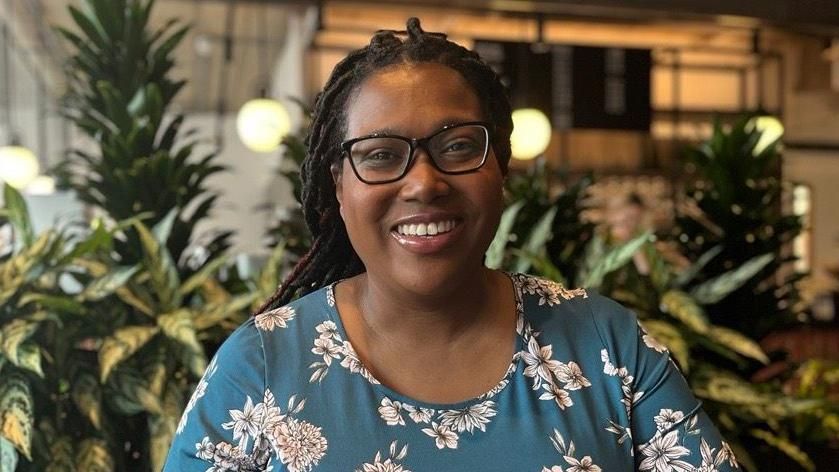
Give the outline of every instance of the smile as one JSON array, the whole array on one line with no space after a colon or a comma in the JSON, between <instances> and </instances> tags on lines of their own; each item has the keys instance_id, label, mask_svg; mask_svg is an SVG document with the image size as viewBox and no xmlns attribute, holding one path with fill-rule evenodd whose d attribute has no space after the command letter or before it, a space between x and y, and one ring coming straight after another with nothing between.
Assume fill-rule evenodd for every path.
<instances>
[{"instance_id":1,"label":"smile","mask_svg":"<svg viewBox=\"0 0 839 472\"><path fill-rule=\"evenodd\" d=\"M401 235L412 236L434 236L436 235L450 232L457 224L455 220L446 220L437 222L409 224L401 224L396 227L396 232Z\"/></svg>"}]
</instances>

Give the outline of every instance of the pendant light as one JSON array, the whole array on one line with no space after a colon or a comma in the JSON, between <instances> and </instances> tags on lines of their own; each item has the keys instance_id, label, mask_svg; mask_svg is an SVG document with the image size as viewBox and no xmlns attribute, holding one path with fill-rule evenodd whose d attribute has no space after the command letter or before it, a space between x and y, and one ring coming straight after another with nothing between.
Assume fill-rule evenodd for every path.
<instances>
[{"instance_id":1,"label":"pendant light","mask_svg":"<svg viewBox=\"0 0 839 472\"><path fill-rule=\"evenodd\" d=\"M7 128L8 144L0 147L0 180L18 189L23 189L38 175L40 166L34 152L22 146L18 137L13 130L14 124L12 117L12 98L14 94L14 74L11 70L10 57L12 46L12 37L6 23L2 23L3 57L2 67L4 75L4 84L5 124Z\"/></svg>"},{"instance_id":2,"label":"pendant light","mask_svg":"<svg viewBox=\"0 0 839 472\"><path fill-rule=\"evenodd\" d=\"M260 18L261 33L258 38L262 51L261 58L258 62L260 66L259 79L262 83L259 98L252 99L246 102L239 111L236 124L238 134L243 143L251 150L260 153L269 153L278 149L283 139L291 130L291 118L284 106L279 101L269 97L267 92L270 84L270 73L264 70L266 64L270 62L270 54L268 54L268 36L265 21L267 21L267 12L263 11Z\"/></svg>"},{"instance_id":3,"label":"pendant light","mask_svg":"<svg viewBox=\"0 0 839 472\"><path fill-rule=\"evenodd\" d=\"M550 143L552 136L552 127L549 119L542 111L536 108L525 107L516 109L512 112L513 130L510 138L512 157L519 160L531 160L544 154ZM524 52L520 50L517 55L518 97L518 102L532 103L527 94L528 87L523 85L529 73L525 59ZM530 46L529 51L536 54L545 54L550 52L550 47L546 42L544 36L544 19L543 15L537 15L537 38Z\"/></svg>"}]
</instances>

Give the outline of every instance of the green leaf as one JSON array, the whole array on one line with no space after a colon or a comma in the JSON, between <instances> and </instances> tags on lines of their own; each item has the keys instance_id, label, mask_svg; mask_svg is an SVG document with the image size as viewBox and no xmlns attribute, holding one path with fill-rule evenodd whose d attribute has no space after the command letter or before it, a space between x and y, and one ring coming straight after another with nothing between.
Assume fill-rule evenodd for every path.
<instances>
[{"instance_id":1,"label":"green leaf","mask_svg":"<svg viewBox=\"0 0 839 472\"><path fill-rule=\"evenodd\" d=\"M713 304L718 302L737 289L754 276L768 264L772 261L774 256L771 254L766 254L751 259L738 268L725 273L698 286L691 290L691 294L698 303L705 304Z\"/></svg>"},{"instance_id":2,"label":"green leaf","mask_svg":"<svg viewBox=\"0 0 839 472\"><path fill-rule=\"evenodd\" d=\"M4 183L4 204L7 209L8 217L9 221L12 225L18 238L22 241L25 246L30 246L34 240L34 234L29 213L25 202L21 194L13 187L7 183Z\"/></svg>"},{"instance_id":3,"label":"green leaf","mask_svg":"<svg viewBox=\"0 0 839 472\"><path fill-rule=\"evenodd\" d=\"M150 454L152 466L152 470L162 470L164 464L170 447L176 432L178 419L168 415L151 415L148 421L150 437Z\"/></svg>"},{"instance_id":4,"label":"green leaf","mask_svg":"<svg viewBox=\"0 0 839 472\"><path fill-rule=\"evenodd\" d=\"M708 332L710 327L709 323L705 314L701 307L687 294L678 290L670 290L661 296L660 305L661 311L680 321L697 333L704 334Z\"/></svg>"},{"instance_id":5,"label":"green leaf","mask_svg":"<svg viewBox=\"0 0 839 472\"><path fill-rule=\"evenodd\" d=\"M768 431L754 428L749 431L752 436L761 440L782 452L795 461L803 468L808 471L813 472L816 470L815 465L807 454L791 441L785 438L775 435Z\"/></svg>"},{"instance_id":6,"label":"green leaf","mask_svg":"<svg viewBox=\"0 0 839 472\"><path fill-rule=\"evenodd\" d=\"M100 439L89 438L82 441L78 452L75 459L76 469L80 471L101 472L112 472L115 468L114 460L111 456L106 443Z\"/></svg>"},{"instance_id":7,"label":"green leaf","mask_svg":"<svg viewBox=\"0 0 839 472\"><path fill-rule=\"evenodd\" d=\"M732 374L719 370L715 369L704 384L698 383L694 385L694 392L697 396L708 399L728 405L737 405L741 407L750 406L765 406L768 400L756 389L748 382L736 377Z\"/></svg>"},{"instance_id":8,"label":"green leaf","mask_svg":"<svg viewBox=\"0 0 839 472\"><path fill-rule=\"evenodd\" d=\"M98 301L114 293L120 288L124 286L139 270L139 266L131 266L129 267L118 267L88 285L77 298L82 301Z\"/></svg>"},{"instance_id":9,"label":"green leaf","mask_svg":"<svg viewBox=\"0 0 839 472\"><path fill-rule=\"evenodd\" d=\"M168 311L181 306L182 296L178 293L178 289L181 285L177 270L165 243L161 243L148 229L144 224L138 222L134 225L138 232L145 254L144 263L151 277L152 285L161 305L162 311ZM161 233L166 233L166 224L156 226ZM175 214L170 212L170 216Z\"/></svg>"},{"instance_id":10,"label":"green leaf","mask_svg":"<svg viewBox=\"0 0 839 472\"><path fill-rule=\"evenodd\" d=\"M262 270L259 276L258 288L261 295L260 298L266 298L273 294L277 289L280 283L280 270L282 261L285 255L285 244L279 244L274 249Z\"/></svg>"},{"instance_id":11,"label":"green leaf","mask_svg":"<svg viewBox=\"0 0 839 472\"><path fill-rule=\"evenodd\" d=\"M18 463L18 454L13 444L0 435L0 471L7 472L15 471Z\"/></svg>"},{"instance_id":12,"label":"green leaf","mask_svg":"<svg viewBox=\"0 0 839 472\"><path fill-rule=\"evenodd\" d=\"M543 254L545 245L552 235L552 224L558 210L558 208L554 206L543 215L535 225L521 249L528 254ZM530 259L526 257L524 258L519 258L514 269L515 272L526 272L532 264Z\"/></svg>"},{"instance_id":13,"label":"green leaf","mask_svg":"<svg viewBox=\"0 0 839 472\"><path fill-rule=\"evenodd\" d=\"M23 319L15 319L3 326L2 331L2 349L5 356L12 363L19 366L21 365L21 345L31 336L37 331L38 323L33 322Z\"/></svg>"},{"instance_id":14,"label":"green leaf","mask_svg":"<svg viewBox=\"0 0 839 472\"><path fill-rule=\"evenodd\" d=\"M197 338L190 311L185 309L181 309L174 312L161 315L158 319L158 323L161 329L166 336L176 341L185 347L188 353L186 356L185 363L196 376L200 377L206 368L206 356L200 343Z\"/></svg>"},{"instance_id":15,"label":"green leaf","mask_svg":"<svg viewBox=\"0 0 839 472\"><path fill-rule=\"evenodd\" d=\"M109 382L109 384L115 391L109 392L108 399L113 402L115 407L124 414L131 415L145 411L154 414L162 414L163 408L160 397L154 394L146 380L142 378L135 372L127 368L126 371L116 371Z\"/></svg>"},{"instance_id":16,"label":"green leaf","mask_svg":"<svg viewBox=\"0 0 839 472\"><path fill-rule=\"evenodd\" d=\"M18 451L31 461L31 442L34 419L32 407L32 399L29 385L22 376L16 375L12 376L4 376L4 380L0 384L0 435L12 443Z\"/></svg>"},{"instance_id":17,"label":"green leaf","mask_svg":"<svg viewBox=\"0 0 839 472\"><path fill-rule=\"evenodd\" d=\"M151 306L150 302L142 298L133 291L127 287L123 286L115 290L116 295L124 302L129 305L132 306L141 312L151 317L155 317L155 313Z\"/></svg>"},{"instance_id":18,"label":"green leaf","mask_svg":"<svg viewBox=\"0 0 839 472\"><path fill-rule=\"evenodd\" d=\"M39 345L33 342L25 342L18 348L18 366L29 371L33 372L43 379L44 375L41 365L41 354Z\"/></svg>"},{"instance_id":19,"label":"green leaf","mask_svg":"<svg viewBox=\"0 0 839 472\"><path fill-rule=\"evenodd\" d=\"M165 246L171 234L173 226L178 214L179 209L175 208L168 212L166 216L158 223L154 227L152 230L155 239L160 245Z\"/></svg>"},{"instance_id":20,"label":"green leaf","mask_svg":"<svg viewBox=\"0 0 839 472\"><path fill-rule=\"evenodd\" d=\"M84 414L96 429L101 429L102 425L102 416L101 391L99 383L95 377L89 373L84 372L79 375L73 383L72 390L72 398L80 412Z\"/></svg>"},{"instance_id":21,"label":"green leaf","mask_svg":"<svg viewBox=\"0 0 839 472\"><path fill-rule=\"evenodd\" d=\"M598 289L602 283L605 276L627 264L641 247L649 241L651 234L650 232L646 232L614 248L605 253L601 258L591 265L591 269L583 280L583 287Z\"/></svg>"},{"instance_id":22,"label":"green leaf","mask_svg":"<svg viewBox=\"0 0 839 472\"><path fill-rule=\"evenodd\" d=\"M66 296L58 296L32 292L28 292L23 294L18 301L17 305L19 308L31 303L33 303L44 309L65 313L70 313L75 315L79 315L85 313L85 307L74 299Z\"/></svg>"},{"instance_id":23,"label":"green leaf","mask_svg":"<svg viewBox=\"0 0 839 472\"><path fill-rule=\"evenodd\" d=\"M242 295L232 298L230 301L207 306L204 310L194 314L193 322L194 326L197 331L202 331L218 324L223 321L232 317L250 305L255 298L256 294L252 293Z\"/></svg>"},{"instance_id":24,"label":"green leaf","mask_svg":"<svg viewBox=\"0 0 839 472\"><path fill-rule=\"evenodd\" d=\"M714 258L722 252L722 246L717 245L704 253L697 259L697 261L678 275L675 282L675 286L680 288L687 284Z\"/></svg>"},{"instance_id":25,"label":"green leaf","mask_svg":"<svg viewBox=\"0 0 839 472\"><path fill-rule=\"evenodd\" d=\"M728 328L717 326L711 326L707 336L722 345L742 355L758 361L764 364L769 364L769 359L760 346L756 342L737 331Z\"/></svg>"},{"instance_id":26,"label":"green leaf","mask_svg":"<svg viewBox=\"0 0 839 472\"><path fill-rule=\"evenodd\" d=\"M160 328L149 326L128 326L117 331L111 336L104 340L99 352L100 374L101 381L105 382L112 370L142 347L154 336L159 332Z\"/></svg>"},{"instance_id":27,"label":"green leaf","mask_svg":"<svg viewBox=\"0 0 839 472\"><path fill-rule=\"evenodd\" d=\"M641 320L642 327L654 338L665 345L678 363L683 372L688 373L690 369L690 354L688 344L682 335L679 329L664 320Z\"/></svg>"},{"instance_id":28,"label":"green leaf","mask_svg":"<svg viewBox=\"0 0 839 472\"><path fill-rule=\"evenodd\" d=\"M111 244L113 237L111 233L105 229L104 225L99 222L95 227L94 231L85 239L77 244L59 261L59 265L63 265L79 257L87 255Z\"/></svg>"},{"instance_id":29,"label":"green leaf","mask_svg":"<svg viewBox=\"0 0 839 472\"><path fill-rule=\"evenodd\" d=\"M186 295L200 287L207 279L215 275L217 271L227 263L229 259L226 255L222 255L207 263L195 274L189 278L179 287L178 292L182 295Z\"/></svg>"},{"instance_id":30,"label":"green leaf","mask_svg":"<svg viewBox=\"0 0 839 472\"><path fill-rule=\"evenodd\" d=\"M49 463L44 472L67 472L74 471L75 467L73 455L75 442L68 436L64 435L56 439L51 439L51 443L49 449ZM43 432L47 437L55 438L53 431Z\"/></svg>"},{"instance_id":31,"label":"green leaf","mask_svg":"<svg viewBox=\"0 0 839 472\"><path fill-rule=\"evenodd\" d=\"M488 268L495 269L499 269L503 262L505 250L517 216L519 212L526 202L524 201L519 201L514 203L505 209L501 217L499 225L493 240L486 253L485 264Z\"/></svg>"}]
</instances>

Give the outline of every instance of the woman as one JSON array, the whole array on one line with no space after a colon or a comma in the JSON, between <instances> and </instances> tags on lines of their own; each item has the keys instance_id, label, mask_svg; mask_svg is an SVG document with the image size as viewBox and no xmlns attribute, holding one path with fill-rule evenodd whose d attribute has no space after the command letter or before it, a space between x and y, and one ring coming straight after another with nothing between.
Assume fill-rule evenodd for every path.
<instances>
[{"instance_id":1,"label":"woman","mask_svg":"<svg viewBox=\"0 0 839 472\"><path fill-rule=\"evenodd\" d=\"M493 72L474 53L446 40L444 35L423 32L417 19L410 19L405 32L379 31L368 45L339 63L317 101L302 175L305 218L314 238L313 247L261 312L237 330L221 348L187 406L165 470L412 471L704 471L737 469L736 461L661 346L641 331L634 315L603 297L524 275L510 275L484 268L483 256L495 232L502 209L502 187L510 154L511 110L502 86Z\"/></svg>"}]
</instances>

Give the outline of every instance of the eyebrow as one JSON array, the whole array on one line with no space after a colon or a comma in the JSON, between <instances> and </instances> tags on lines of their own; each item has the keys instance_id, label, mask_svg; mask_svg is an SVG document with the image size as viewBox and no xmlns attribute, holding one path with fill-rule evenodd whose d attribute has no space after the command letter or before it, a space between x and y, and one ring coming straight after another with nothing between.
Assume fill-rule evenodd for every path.
<instances>
[{"instance_id":1,"label":"eyebrow","mask_svg":"<svg viewBox=\"0 0 839 472\"><path fill-rule=\"evenodd\" d=\"M440 130L445 127L457 125L463 123L481 121L477 119L461 118L446 118L448 119L439 120L431 133L432 134ZM376 129L368 133L364 134L360 136L389 135L404 136L401 132L393 128L387 127Z\"/></svg>"}]
</instances>

